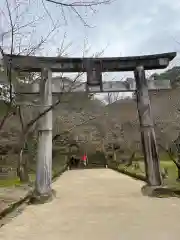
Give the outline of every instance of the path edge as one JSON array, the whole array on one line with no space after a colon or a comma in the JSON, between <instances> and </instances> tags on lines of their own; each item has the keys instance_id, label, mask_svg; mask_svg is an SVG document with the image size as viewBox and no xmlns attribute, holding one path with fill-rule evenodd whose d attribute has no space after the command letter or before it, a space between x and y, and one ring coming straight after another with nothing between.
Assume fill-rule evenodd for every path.
<instances>
[{"instance_id":1,"label":"path edge","mask_svg":"<svg viewBox=\"0 0 180 240\"><path fill-rule=\"evenodd\" d=\"M176 190L176 189L165 186L161 186L155 187L148 186L147 181L145 176L141 176L133 173L131 173L122 169L117 168L119 167L113 167L115 166L108 165L109 169L111 169L117 172L125 175L132 178L137 181L137 180L140 181L144 182L145 184L141 189L141 193L145 196L151 197L162 198L173 197L180 198L180 191Z\"/></svg>"},{"instance_id":2,"label":"path edge","mask_svg":"<svg viewBox=\"0 0 180 240\"><path fill-rule=\"evenodd\" d=\"M108 168L120 173L121 173L132 178L136 180L139 180L144 182L147 183L146 178L145 176L141 176L133 173L131 173L122 169L120 169L116 167L110 166L109 164Z\"/></svg>"},{"instance_id":3,"label":"path edge","mask_svg":"<svg viewBox=\"0 0 180 240\"><path fill-rule=\"evenodd\" d=\"M6 208L2 211L0 213L0 221L4 218L6 217L13 212L17 210L16 209L24 203L27 202L27 206L28 204L29 203L33 193L33 189L30 189L26 195L19 200L11 204ZM54 183L67 169L67 165L65 164L59 172L55 174L52 178L52 183ZM0 226L0 229L2 226L4 225Z\"/></svg>"}]
</instances>

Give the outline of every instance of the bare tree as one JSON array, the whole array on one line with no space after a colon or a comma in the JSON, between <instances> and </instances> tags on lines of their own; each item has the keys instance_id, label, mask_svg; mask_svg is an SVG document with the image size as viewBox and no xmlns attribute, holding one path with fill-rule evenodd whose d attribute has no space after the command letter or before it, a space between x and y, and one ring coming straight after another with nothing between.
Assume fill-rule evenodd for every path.
<instances>
[{"instance_id":1,"label":"bare tree","mask_svg":"<svg viewBox=\"0 0 180 240\"><path fill-rule=\"evenodd\" d=\"M162 150L167 154L170 159L175 165L177 169L178 174L177 179L177 181L180 181L180 148L179 150L180 142L180 135L178 134L177 138L174 140L170 139L169 135L168 137L168 132L161 128L156 124L156 130L158 135L162 137L161 138L158 144L160 150ZM167 142L169 142L171 143L167 145Z\"/></svg>"},{"instance_id":2,"label":"bare tree","mask_svg":"<svg viewBox=\"0 0 180 240\"><path fill-rule=\"evenodd\" d=\"M39 38L34 39L35 32L40 24L42 23L46 16L46 13L41 13L37 16L30 18L28 14L31 10L33 1L14 1L4 0L5 4L4 8L0 9L1 13L2 20L4 23L0 32L0 39L1 53L3 56L3 50L10 52L11 55L16 54L33 55L39 51L40 52L45 45L50 39L60 26L58 21L54 22L48 33L38 39ZM7 78L9 86L9 98L6 102L7 106L7 111L1 121L0 126L0 130L2 130L3 126L8 118L14 113L14 107L17 108L16 114L19 115L19 119L21 123L23 135L26 128L26 123L23 118L21 108L16 101L14 101L12 89L14 84L19 81L19 77L24 79L26 81L35 77L35 74L24 74L20 76L12 70L11 61L7 67L2 70L7 74ZM18 171L21 181L27 181L28 179L27 175L24 170L26 166L27 161L23 162L23 151L26 141L21 140L26 138L21 137L20 146L20 154L18 167Z\"/></svg>"},{"instance_id":3,"label":"bare tree","mask_svg":"<svg viewBox=\"0 0 180 240\"><path fill-rule=\"evenodd\" d=\"M42 0L42 5L44 10L45 11L38 16L25 20L28 13L32 8L35 1L31 0L27 1L14 1L13 4L9 0L5 0L6 5L6 9L1 9L6 23L5 25L6 29L3 28L1 32L0 39L3 50L8 51L10 48L10 54L16 54L33 55L41 52L45 45L45 44L49 42L51 38L61 26L61 22L58 20L54 21L51 12L47 7L45 3L46 1ZM18 171L21 181L27 181L27 167L26 169L27 162L23 160L23 150L28 138L29 134L35 131L36 127L34 127L40 118L44 116L47 112L54 109L61 103L62 99L62 95L61 93L58 99L51 107L40 113L27 122L22 116L22 106L17 106L18 109L17 114L19 114L19 118L21 123L22 129L22 133L20 137L20 155L18 167ZM58 2L48 1L50 2L56 4L60 5L61 10L63 14L64 20L65 20L64 8L70 8L79 18L87 27L88 25L78 11L77 8L82 7L93 9L93 7L103 4L109 3L111 1L106 1L102 2L98 1L89 3L88 4L84 3L79 4L75 3L66 4ZM11 63L8 67L7 71L8 81L9 79L10 102L9 106L11 106L12 98L12 80L22 77L28 81L32 81L32 79L39 77L35 74L29 74L18 76L12 76L13 73ZM37 30L37 26L41 24L47 16L49 20L51 24L50 32L38 39L33 38ZM64 54L64 49L68 46L64 46L65 36L61 44L60 50L58 55L61 56ZM2 129L4 123L9 115L9 109L7 113L0 125ZM71 85L80 77L84 73L80 73L75 78Z\"/></svg>"},{"instance_id":4,"label":"bare tree","mask_svg":"<svg viewBox=\"0 0 180 240\"><path fill-rule=\"evenodd\" d=\"M65 21L67 22L65 14L65 10L71 10L80 20L86 27L91 27L86 21L81 14L79 10L80 8L84 8L85 11L91 10L94 13L96 13L96 8L101 5L106 5L112 3L112 0L104 0L84 1L75 2L73 1L72 0L65 3L61 1L51 0L44 0L48 3L55 4L59 7L61 11Z\"/></svg>"},{"instance_id":5,"label":"bare tree","mask_svg":"<svg viewBox=\"0 0 180 240\"><path fill-rule=\"evenodd\" d=\"M119 100L120 99L120 95L118 91L117 93L109 92L111 93L107 93L107 97L106 95L104 99L105 101L106 102L108 103L106 104L111 104Z\"/></svg>"}]
</instances>

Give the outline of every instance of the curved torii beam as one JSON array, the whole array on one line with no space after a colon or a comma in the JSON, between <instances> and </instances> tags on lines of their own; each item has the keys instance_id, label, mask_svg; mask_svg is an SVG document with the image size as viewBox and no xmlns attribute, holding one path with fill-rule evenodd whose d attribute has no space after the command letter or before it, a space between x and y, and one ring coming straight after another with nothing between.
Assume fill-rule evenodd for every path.
<instances>
[{"instance_id":1,"label":"curved torii beam","mask_svg":"<svg viewBox=\"0 0 180 240\"><path fill-rule=\"evenodd\" d=\"M17 71L37 72L41 72L42 68L49 68L53 72L86 72L90 69L95 68L95 69L99 68L100 72L112 72L129 71L133 71L137 66L142 65L144 66L144 70L161 69L166 68L171 60L173 60L176 55L176 52L165 53L161 54L147 55L140 56L120 57L98 58L76 58L54 57L39 57L33 56L15 55L5 54L1 48L1 52L3 56L4 62L7 65L10 61L13 69Z\"/></svg>"}]
</instances>

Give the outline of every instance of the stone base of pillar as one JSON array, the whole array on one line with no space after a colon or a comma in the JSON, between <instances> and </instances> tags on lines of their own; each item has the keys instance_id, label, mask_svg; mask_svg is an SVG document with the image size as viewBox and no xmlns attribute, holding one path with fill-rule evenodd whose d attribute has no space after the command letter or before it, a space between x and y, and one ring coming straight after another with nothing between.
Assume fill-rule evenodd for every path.
<instances>
[{"instance_id":1,"label":"stone base of pillar","mask_svg":"<svg viewBox=\"0 0 180 240\"><path fill-rule=\"evenodd\" d=\"M170 197L174 196L174 191L171 189L165 186L154 186L146 185L142 187L141 190L142 194L145 196L153 197L157 197L161 198Z\"/></svg>"},{"instance_id":2,"label":"stone base of pillar","mask_svg":"<svg viewBox=\"0 0 180 240\"><path fill-rule=\"evenodd\" d=\"M55 190L51 189L53 190L49 193L47 194L41 194L36 191L34 191L30 200L30 203L33 204L42 204L50 202L56 197L56 193Z\"/></svg>"}]
</instances>

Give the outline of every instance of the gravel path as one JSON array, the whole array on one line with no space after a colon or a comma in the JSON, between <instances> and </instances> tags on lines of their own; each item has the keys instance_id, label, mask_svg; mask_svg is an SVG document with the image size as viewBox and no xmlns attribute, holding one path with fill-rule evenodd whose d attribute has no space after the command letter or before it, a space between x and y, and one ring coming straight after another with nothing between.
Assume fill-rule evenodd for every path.
<instances>
[{"instance_id":1,"label":"gravel path","mask_svg":"<svg viewBox=\"0 0 180 240\"><path fill-rule=\"evenodd\" d=\"M126 176L109 169L95 169L91 170L74 170L66 172L53 184L53 188L57 191L57 197L51 202L43 205L29 206L19 215L6 225L0 228L0 240L48 240L50 239L57 240L112 240L136 240L168 239L179 240L180 200L175 198L164 199L150 198L142 196L140 189L143 183L132 179Z\"/></svg>"}]
</instances>

